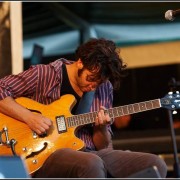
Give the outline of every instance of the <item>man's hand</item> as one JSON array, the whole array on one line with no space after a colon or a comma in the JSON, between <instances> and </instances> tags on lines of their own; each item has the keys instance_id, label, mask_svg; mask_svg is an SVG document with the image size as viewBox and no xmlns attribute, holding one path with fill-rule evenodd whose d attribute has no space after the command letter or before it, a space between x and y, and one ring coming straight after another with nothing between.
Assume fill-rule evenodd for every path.
<instances>
[{"instance_id":1,"label":"man's hand","mask_svg":"<svg viewBox=\"0 0 180 180\"><path fill-rule=\"evenodd\" d=\"M105 112L106 108L102 106L101 106L96 118L95 123L93 137L93 141L95 145L95 146L98 150L106 148L110 146L111 143L112 145L111 139L111 135L109 131L108 124L112 124L112 118L110 118L108 113Z\"/></svg>"},{"instance_id":2,"label":"man's hand","mask_svg":"<svg viewBox=\"0 0 180 180\"><path fill-rule=\"evenodd\" d=\"M108 124L112 124L112 118L110 118L108 113L105 113L106 108L102 106L101 106L99 111L98 114L98 115L95 121L95 126L104 126Z\"/></svg>"},{"instance_id":3,"label":"man's hand","mask_svg":"<svg viewBox=\"0 0 180 180\"><path fill-rule=\"evenodd\" d=\"M52 124L52 121L49 119L40 114L31 112L31 111L26 108L18 103L13 98L9 96L2 100L0 100L0 112L13 118L17 120L21 121L25 123L29 126L29 128L35 132L40 135L44 134L49 129Z\"/></svg>"},{"instance_id":4,"label":"man's hand","mask_svg":"<svg viewBox=\"0 0 180 180\"><path fill-rule=\"evenodd\" d=\"M32 113L31 114L29 117L28 116L26 122L27 124L30 128L31 129L39 135L41 135L45 133L46 133L52 124L52 121L49 119L40 114Z\"/></svg>"}]
</instances>

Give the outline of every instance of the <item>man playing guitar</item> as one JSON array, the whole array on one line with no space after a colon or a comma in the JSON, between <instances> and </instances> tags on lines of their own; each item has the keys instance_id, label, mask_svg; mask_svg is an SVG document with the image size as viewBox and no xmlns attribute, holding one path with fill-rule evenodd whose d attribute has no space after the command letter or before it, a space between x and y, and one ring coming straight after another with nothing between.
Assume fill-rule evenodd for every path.
<instances>
[{"instance_id":1,"label":"man playing guitar","mask_svg":"<svg viewBox=\"0 0 180 180\"><path fill-rule=\"evenodd\" d=\"M156 166L162 178L166 178L167 168L165 162L156 155L148 153L126 151L113 149L111 137L113 133L111 129L111 124L113 123L113 119L106 109L112 108L113 100L113 88L119 88L120 83L125 67L118 53L114 42L104 39L90 39L89 41L79 46L75 53L75 61L67 60L63 58L57 60L46 65L42 64L32 66L27 70L16 75L10 75L5 77L0 80L0 113L9 117L2 125L4 136L6 136L6 140L1 142L0 151L6 153L2 148L11 147L13 154L22 155L28 163L32 177L39 178L106 178L109 173L112 177L119 178L123 178L149 167ZM97 113L92 115L93 122L89 124L90 118L84 118L76 119L75 113L80 100L84 93L95 91L89 112L97 111ZM57 107L60 112L56 117L51 116L53 107L55 112ZM17 122L14 135L11 132L11 125ZM16 134L20 134L20 138L26 138L24 142L15 138ZM73 97L65 95L70 94L76 99L76 104L71 102ZM80 125L74 135L73 126ZM84 143L76 141L75 135ZM17 99L21 97L31 99L32 101L25 99ZM61 116L64 108L65 117ZM55 104L58 99L61 99L60 103ZM17 142L7 140L12 138ZM40 107L37 112L35 107ZM73 117L67 118L66 114ZM28 134L32 136L28 139ZM8 129L4 128L5 124Z\"/></svg>"}]
</instances>

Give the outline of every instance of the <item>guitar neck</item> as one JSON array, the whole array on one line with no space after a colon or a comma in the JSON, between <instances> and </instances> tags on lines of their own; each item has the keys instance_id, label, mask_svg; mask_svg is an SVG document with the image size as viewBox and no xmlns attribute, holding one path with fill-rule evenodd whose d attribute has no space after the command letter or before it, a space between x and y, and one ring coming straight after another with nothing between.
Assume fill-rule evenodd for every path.
<instances>
[{"instance_id":1,"label":"guitar neck","mask_svg":"<svg viewBox=\"0 0 180 180\"><path fill-rule=\"evenodd\" d=\"M161 103L160 99L156 99L154 100L146 101L132 104L116 107L105 110L106 114L107 112L111 118L114 118L126 115L137 113L150 110L159 108L161 107ZM94 123L96 118L97 118L97 113L98 113L97 111L95 112L88 113L76 115L69 117L65 118L67 119L67 126L70 127L76 127L82 125Z\"/></svg>"}]
</instances>

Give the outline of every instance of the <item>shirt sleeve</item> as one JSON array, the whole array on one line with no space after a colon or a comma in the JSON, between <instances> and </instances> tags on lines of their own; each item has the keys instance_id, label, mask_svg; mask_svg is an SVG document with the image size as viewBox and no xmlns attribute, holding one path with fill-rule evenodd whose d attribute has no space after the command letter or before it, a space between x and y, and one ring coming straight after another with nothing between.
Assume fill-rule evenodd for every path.
<instances>
[{"instance_id":1,"label":"shirt sleeve","mask_svg":"<svg viewBox=\"0 0 180 180\"><path fill-rule=\"evenodd\" d=\"M0 79L0 101L8 96L12 96L11 97L15 98L23 96L31 96L35 90L36 85L38 78L37 68L36 66L32 66L27 70L22 72L16 75L10 75L3 77L5 78Z\"/></svg>"}]
</instances>

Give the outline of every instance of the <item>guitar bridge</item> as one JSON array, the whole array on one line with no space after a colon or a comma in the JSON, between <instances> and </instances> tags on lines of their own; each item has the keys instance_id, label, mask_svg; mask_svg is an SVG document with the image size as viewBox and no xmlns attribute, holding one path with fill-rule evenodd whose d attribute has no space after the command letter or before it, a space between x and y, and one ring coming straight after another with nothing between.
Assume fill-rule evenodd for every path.
<instances>
[{"instance_id":1,"label":"guitar bridge","mask_svg":"<svg viewBox=\"0 0 180 180\"><path fill-rule=\"evenodd\" d=\"M0 145L7 145L5 146L10 147L13 154L14 155L16 155L15 149L15 145L17 141L14 139L9 140L8 132L8 128L6 127L4 127L0 132ZM3 141L3 136L2 138L3 133L5 136L5 141Z\"/></svg>"},{"instance_id":2,"label":"guitar bridge","mask_svg":"<svg viewBox=\"0 0 180 180\"><path fill-rule=\"evenodd\" d=\"M67 132L67 130L65 118L62 114L61 116L56 116L56 123L58 131L58 133L62 133Z\"/></svg>"},{"instance_id":3,"label":"guitar bridge","mask_svg":"<svg viewBox=\"0 0 180 180\"><path fill-rule=\"evenodd\" d=\"M0 143L1 145L5 145L10 146L10 142L8 134L8 129L9 128L5 127L0 131ZM3 137L2 137L4 133L5 137L5 141L3 141Z\"/></svg>"}]
</instances>

